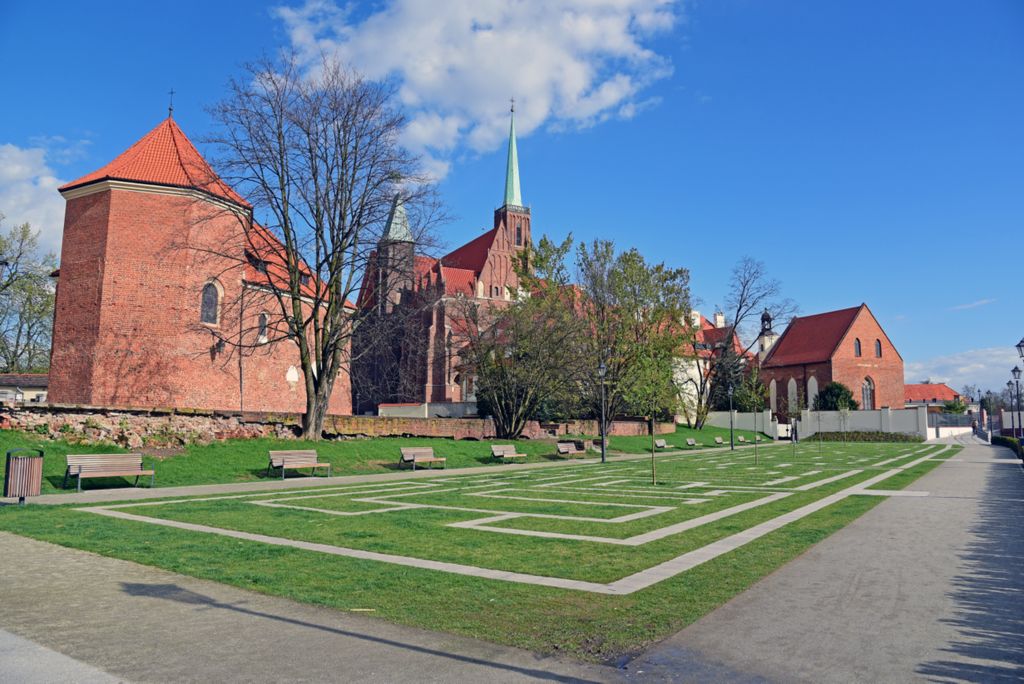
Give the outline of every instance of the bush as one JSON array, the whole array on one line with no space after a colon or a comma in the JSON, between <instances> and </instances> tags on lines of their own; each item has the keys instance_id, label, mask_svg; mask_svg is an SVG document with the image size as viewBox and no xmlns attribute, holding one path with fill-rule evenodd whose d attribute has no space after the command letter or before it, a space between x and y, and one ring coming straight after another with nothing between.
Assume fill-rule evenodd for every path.
<instances>
[{"instance_id":1,"label":"bush","mask_svg":"<svg viewBox=\"0 0 1024 684\"><path fill-rule=\"evenodd\" d=\"M1006 437L997 435L993 435L991 441L994 446L1001 446L1009 448L1020 458L1024 461L1024 447L1018 439L1011 437Z\"/></svg>"},{"instance_id":2,"label":"bush","mask_svg":"<svg viewBox=\"0 0 1024 684\"><path fill-rule=\"evenodd\" d=\"M833 411L845 408L852 410L856 410L859 405L857 401L853 399L850 389L841 383L832 381L825 385L815 398L813 404L813 410L818 411Z\"/></svg>"},{"instance_id":3,"label":"bush","mask_svg":"<svg viewBox=\"0 0 1024 684\"><path fill-rule=\"evenodd\" d=\"M891 433L872 431L850 431L845 433L841 432L822 432L811 436L807 441L840 442L844 441L851 442L924 442L925 438L917 434L903 433Z\"/></svg>"}]
</instances>

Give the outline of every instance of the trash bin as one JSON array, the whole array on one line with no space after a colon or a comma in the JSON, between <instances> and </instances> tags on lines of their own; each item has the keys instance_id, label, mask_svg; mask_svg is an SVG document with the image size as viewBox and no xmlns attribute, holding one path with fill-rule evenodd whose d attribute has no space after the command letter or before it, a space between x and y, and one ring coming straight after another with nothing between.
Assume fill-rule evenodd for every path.
<instances>
[{"instance_id":1,"label":"trash bin","mask_svg":"<svg viewBox=\"0 0 1024 684\"><path fill-rule=\"evenodd\" d=\"M6 457L6 468L4 482L4 497L17 497L21 505L25 504L26 497L40 495L43 466L43 450L30 448L18 448L7 451Z\"/></svg>"}]
</instances>

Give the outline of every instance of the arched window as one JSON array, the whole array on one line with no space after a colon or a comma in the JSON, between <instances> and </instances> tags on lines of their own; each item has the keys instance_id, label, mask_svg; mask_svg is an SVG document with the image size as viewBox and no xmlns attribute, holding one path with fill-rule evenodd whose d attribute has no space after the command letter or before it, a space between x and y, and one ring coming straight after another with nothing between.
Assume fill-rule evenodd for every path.
<instances>
[{"instance_id":1,"label":"arched window","mask_svg":"<svg viewBox=\"0 0 1024 684\"><path fill-rule=\"evenodd\" d=\"M875 406L874 396L875 392L874 384L870 377L866 377L863 382L862 387L862 404L861 408L864 410L874 410Z\"/></svg>"},{"instance_id":2,"label":"arched window","mask_svg":"<svg viewBox=\"0 0 1024 684\"><path fill-rule=\"evenodd\" d=\"M856 357L862 357L862 351L861 342L859 338L855 338L854 345L854 352Z\"/></svg>"},{"instance_id":3,"label":"arched window","mask_svg":"<svg viewBox=\"0 0 1024 684\"><path fill-rule=\"evenodd\" d=\"M777 384L775 379L773 378L770 383L769 388L770 398L770 408L773 413L777 411Z\"/></svg>"},{"instance_id":4,"label":"arched window","mask_svg":"<svg viewBox=\"0 0 1024 684\"><path fill-rule=\"evenodd\" d=\"M205 324L215 325L219 324L220 291L215 282L209 282L203 287L201 299L201 322Z\"/></svg>"},{"instance_id":5,"label":"arched window","mask_svg":"<svg viewBox=\"0 0 1024 684\"><path fill-rule=\"evenodd\" d=\"M876 338L875 343L875 356L881 359L882 353L882 346L880 340Z\"/></svg>"},{"instance_id":6,"label":"arched window","mask_svg":"<svg viewBox=\"0 0 1024 684\"><path fill-rule=\"evenodd\" d=\"M815 400L818 394L818 384L816 378L812 376L807 381L807 408L813 408Z\"/></svg>"},{"instance_id":7,"label":"arched window","mask_svg":"<svg viewBox=\"0 0 1024 684\"><path fill-rule=\"evenodd\" d=\"M258 315L258 343L266 343L268 340L268 313L263 312Z\"/></svg>"}]
</instances>

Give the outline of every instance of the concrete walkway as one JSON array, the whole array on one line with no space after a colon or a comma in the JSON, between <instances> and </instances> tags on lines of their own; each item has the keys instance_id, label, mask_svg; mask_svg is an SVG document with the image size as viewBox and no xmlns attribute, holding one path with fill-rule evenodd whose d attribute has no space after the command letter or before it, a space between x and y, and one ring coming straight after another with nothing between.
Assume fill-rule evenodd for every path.
<instances>
[{"instance_id":1,"label":"concrete walkway","mask_svg":"<svg viewBox=\"0 0 1024 684\"><path fill-rule=\"evenodd\" d=\"M0 532L0 629L18 636L0 636L0 681L269 682L347 681L370 682L620 682L621 671L549 657L468 638L396 625L354 613L307 605L11 535ZM5 653L13 651L22 658L9 670Z\"/></svg>"},{"instance_id":2,"label":"concrete walkway","mask_svg":"<svg viewBox=\"0 0 1024 684\"><path fill-rule=\"evenodd\" d=\"M1024 682L1024 472L1008 450L986 446L970 437L957 438L968 446L959 454L913 484L910 489L930 492L928 497L896 497L886 501L722 607L628 664L628 674L637 681L821 682L892 682L913 681Z\"/></svg>"}]
</instances>

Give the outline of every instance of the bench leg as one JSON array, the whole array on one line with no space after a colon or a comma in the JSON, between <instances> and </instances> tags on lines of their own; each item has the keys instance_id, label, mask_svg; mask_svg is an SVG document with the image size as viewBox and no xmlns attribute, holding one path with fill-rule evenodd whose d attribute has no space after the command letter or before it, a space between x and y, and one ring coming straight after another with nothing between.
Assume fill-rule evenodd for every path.
<instances>
[{"instance_id":1,"label":"bench leg","mask_svg":"<svg viewBox=\"0 0 1024 684\"><path fill-rule=\"evenodd\" d=\"M285 465L286 464L282 463L281 468L281 479L284 480L285 478Z\"/></svg>"},{"instance_id":2,"label":"bench leg","mask_svg":"<svg viewBox=\"0 0 1024 684\"><path fill-rule=\"evenodd\" d=\"M151 474L151 483L150 487L151 489L155 487L155 472L152 476Z\"/></svg>"},{"instance_id":3,"label":"bench leg","mask_svg":"<svg viewBox=\"0 0 1024 684\"><path fill-rule=\"evenodd\" d=\"M62 484L62 489L66 488L67 484L67 480L69 475L69 469L66 469Z\"/></svg>"},{"instance_id":4,"label":"bench leg","mask_svg":"<svg viewBox=\"0 0 1024 684\"><path fill-rule=\"evenodd\" d=\"M77 479L77 491L81 493L81 473L79 473Z\"/></svg>"},{"instance_id":5,"label":"bench leg","mask_svg":"<svg viewBox=\"0 0 1024 684\"><path fill-rule=\"evenodd\" d=\"M141 477L137 475L133 486L136 488L138 487L139 477Z\"/></svg>"}]
</instances>

